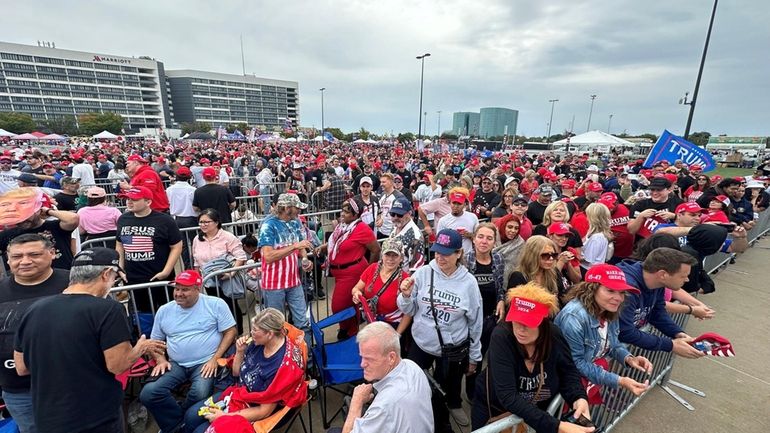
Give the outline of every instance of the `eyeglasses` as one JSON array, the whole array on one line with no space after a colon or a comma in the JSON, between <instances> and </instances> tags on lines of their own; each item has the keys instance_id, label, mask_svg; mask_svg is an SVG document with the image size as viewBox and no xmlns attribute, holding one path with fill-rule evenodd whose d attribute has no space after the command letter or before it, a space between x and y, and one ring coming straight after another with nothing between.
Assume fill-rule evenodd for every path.
<instances>
[{"instance_id":1,"label":"eyeglasses","mask_svg":"<svg viewBox=\"0 0 770 433\"><path fill-rule=\"evenodd\" d=\"M520 202L515 202L511 205L515 206L526 207L528 204L524 202L518 201Z\"/></svg>"},{"instance_id":2,"label":"eyeglasses","mask_svg":"<svg viewBox=\"0 0 770 433\"><path fill-rule=\"evenodd\" d=\"M213 221L199 221L199 225L207 225L213 223Z\"/></svg>"},{"instance_id":3,"label":"eyeglasses","mask_svg":"<svg viewBox=\"0 0 770 433\"><path fill-rule=\"evenodd\" d=\"M542 253L540 254L540 258L543 260L555 260L558 258L559 254L555 252L551 252L553 253Z\"/></svg>"}]
</instances>

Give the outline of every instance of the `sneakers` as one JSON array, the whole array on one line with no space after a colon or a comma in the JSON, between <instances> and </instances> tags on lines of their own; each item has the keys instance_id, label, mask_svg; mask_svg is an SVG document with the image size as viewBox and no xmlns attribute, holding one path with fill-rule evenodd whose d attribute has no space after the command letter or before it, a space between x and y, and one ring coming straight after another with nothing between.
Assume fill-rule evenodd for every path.
<instances>
[{"instance_id":1,"label":"sneakers","mask_svg":"<svg viewBox=\"0 0 770 433\"><path fill-rule=\"evenodd\" d=\"M452 417L456 421L458 425L465 427L470 425L470 421L465 411L461 408L451 408L450 413Z\"/></svg>"}]
</instances>

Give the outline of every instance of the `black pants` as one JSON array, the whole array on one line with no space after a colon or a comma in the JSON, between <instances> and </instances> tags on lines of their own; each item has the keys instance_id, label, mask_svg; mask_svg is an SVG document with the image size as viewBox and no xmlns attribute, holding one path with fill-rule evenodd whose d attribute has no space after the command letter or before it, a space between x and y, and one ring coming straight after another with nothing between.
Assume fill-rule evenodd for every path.
<instances>
[{"instance_id":1,"label":"black pants","mask_svg":"<svg viewBox=\"0 0 770 433\"><path fill-rule=\"evenodd\" d=\"M435 433L441 433L452 432L449 417L449 408L458 408L462 407L461 392L462 378L467 369L468 361L458 362L450 362L446 359L429 354L423 351L414 341L409 350L408 358L416 363L421 369L427 369L435 364L433 377L447 396L442 396L440 392L433 390L432 397L432 405L434 417Z\"/></svg>"}]
</instances>

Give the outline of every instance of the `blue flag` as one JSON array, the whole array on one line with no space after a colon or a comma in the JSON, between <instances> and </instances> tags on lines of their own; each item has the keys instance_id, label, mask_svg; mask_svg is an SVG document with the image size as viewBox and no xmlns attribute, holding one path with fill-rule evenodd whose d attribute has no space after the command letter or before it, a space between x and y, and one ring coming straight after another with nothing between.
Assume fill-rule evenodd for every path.
<instances>
[{"instance_id":1,"label":"blue flag","mask_svg":"<svg viewBox=\"0 0 770 433\"><path fill-rule=\"evenodd\" d=\"M705 172L716 169L716 165L710 153L704 149L692 143L687 141L683 138L672 134L669 131L665 130L651 149L643 165L648 168L660 161L667 161L672 164L677 160L681 160L687 165L699 164Z\"/></svg>"}]
</instances>

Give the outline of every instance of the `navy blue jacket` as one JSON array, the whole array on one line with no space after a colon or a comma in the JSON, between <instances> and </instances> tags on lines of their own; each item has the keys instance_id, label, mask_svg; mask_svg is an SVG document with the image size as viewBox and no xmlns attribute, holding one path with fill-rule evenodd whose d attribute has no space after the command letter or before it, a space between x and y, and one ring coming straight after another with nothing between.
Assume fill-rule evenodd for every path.
<instances>
[{"instance_id":1,"label":"navy blue jacket","mask_svg":"<svg viewBox=\"0 0 770 433\"><path fill-rule=\"evenodd\" d=\"M625 260L617 265L625 274L628 284L639 289L641 293L637 295L631 293L627 294L620 317L620 326L619 341L634 345L644 349L671 352L673 345L672 340L677 334L684 331L672 320L665 308L664 287L648 288L644 283L642 267L642 263L629 260ZM640 330L647 323L651 324L667 337L659 336Z\"/></svg>"}]
</instances>

